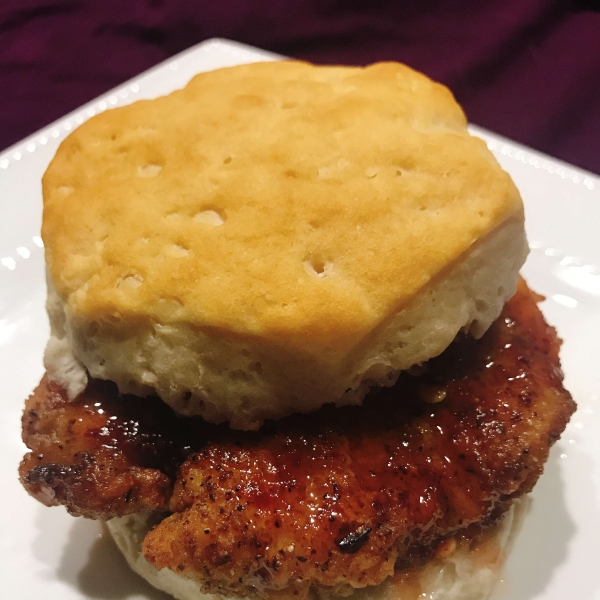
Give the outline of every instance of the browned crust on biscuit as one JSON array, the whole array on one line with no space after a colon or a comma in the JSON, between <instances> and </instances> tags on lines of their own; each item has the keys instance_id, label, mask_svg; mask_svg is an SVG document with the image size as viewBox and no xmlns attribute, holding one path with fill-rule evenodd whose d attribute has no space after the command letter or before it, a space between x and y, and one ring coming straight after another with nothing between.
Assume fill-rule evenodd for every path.
<instances>
[{"instance_id":1,"label":"browned crust on biscuit","mask_svg":"<svg viewBox=\"0 0 600 600\"><path fill-rule=\"evenodd\" d=\"M381 63L365 67L326 67L291 61L251 64L199 74L185 88L166 96L107 111L83 124L63 142L43 178L44 209L43 234L52 281L72 314L90 320L133 317L221 329L266 340L299 353L307 351L325 360L333 347L341 355L354 347L364 334L399 308L407 305L429 281L476 242L511 217L522 215L522 203L516 187L480 139L469 135L465 116L447 88L399 63ZM204 211L220 214L221 226L207 226Z\"/></svg>"}]
</instances>

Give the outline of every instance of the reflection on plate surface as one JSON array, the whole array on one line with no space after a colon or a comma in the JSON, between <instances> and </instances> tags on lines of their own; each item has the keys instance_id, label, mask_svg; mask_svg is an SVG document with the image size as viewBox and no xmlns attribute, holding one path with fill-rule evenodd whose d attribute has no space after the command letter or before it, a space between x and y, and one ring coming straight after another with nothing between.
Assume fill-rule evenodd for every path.
<instances>
[{"instance_id":1,"label":"reflection on plate surface","mask_svg":"<svg viewBox=\"0 0 600 600\"><path fill-rule=\"evenodd\" d=\"M101 97L0 154L0 394L0 464L3 492L0 498L0 579L10 598L41 598L45 600L134 599L166 600L167 596L152 589L129 570L98 523L70 517L62 507L47 509L26 495L17 480L17 466L25 450L20 439L20 417L24 400L42 376L42 353L49 332L44 310L45 294L43 244L39 234L41 219L41 176L61 141L84 120L111 107L167 93L182 86L199 71L251 61L274 59L274 55L229 42L214 40L196 46ZM600 579L597 575L597 558L600 554L600 255L598 228L600 221L600 178L530 150L473 126L471 132L484 138L504 168L511 173L525 200L531 253L523 272L532 287L547 297L542 307L549 322L555 325L564 341L562 356L567 386L580 406L560 440L553 449L544 474L533 492L533 507L514 548L496 597L514 600L554 600L574 597L600 600Z\"/></svg>"}]
</instances>

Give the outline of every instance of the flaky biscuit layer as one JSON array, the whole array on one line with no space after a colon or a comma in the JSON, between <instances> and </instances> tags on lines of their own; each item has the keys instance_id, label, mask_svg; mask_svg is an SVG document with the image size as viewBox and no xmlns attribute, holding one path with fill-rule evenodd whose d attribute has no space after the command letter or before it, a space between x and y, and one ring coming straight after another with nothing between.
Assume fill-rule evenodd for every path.
<instances>
[{"instance_id":1,"label":"flaky biscuit layer","mask_svg":"<svg viewBox=\"0 0 600 600\"><path fill-rule=\"evenodd\" d=\"M76 360L94 375L115 379L123 391L156 391L180 412L229 421L241 428L255 427L264 418L317 407L328 402L358 401L368 380L381 380L381 372L368 374L360 365L379 360L370 340L446 277L447 273L507 223L520 223L516 250L510 240L506 252L514 272L495 268L496 256L486 272L501 274L485 293L468 298L484 303L451 320L438 344L429 344L432 356L442 351L458 330L476 321L485 329L513 289L523 254L522 204L516 188L481 141L468 135L465 117L447 89L402 65L387 62L364 68L318 67L292 61L246 65L197 75L184 89L165 97L109 111L87 122L64 141L44 178L44 238L51 281L66 315L65 337ZM403 359L384 363L384 378L430 356L402 348ZM191 350L191 358L181 358L180 348ZM462 296L473 287L466 281Z\"/></svg>"}]
</instances>

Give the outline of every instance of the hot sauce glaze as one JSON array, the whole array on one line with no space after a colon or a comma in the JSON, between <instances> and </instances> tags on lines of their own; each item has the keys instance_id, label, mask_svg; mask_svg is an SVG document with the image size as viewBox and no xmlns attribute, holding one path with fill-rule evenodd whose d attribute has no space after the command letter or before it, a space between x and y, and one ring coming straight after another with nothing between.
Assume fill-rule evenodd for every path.
<instances>
[{"instance_id":1,"label":"hot sauce glaze","mask_svg":"<svg viewBox=\"0 0 600 600\"><path fill-rule=\"evenodd\" d=\"M442 539L475 523L491 524L501 516L511 499L529 491L540 474L551 445L562 432L575 406L569 394L564 390L558 360L558 342L554 330L546 325L528 288L522 283L500 318L482 340L458 339L443 355L430 361L424 374L416 378L404 373L394 387L375 393L359 407L325 408L311 415L296 416L271 424L258 433L238 434L228 432L188 457L180 470L170 502L171 515L146 536L145 555L156 567L167 567L194 576L210 590L244 594L263 588L281 589L296 581L338 590L348 584L358 587L381 582L397 569L420 564L431 556ZM445 400L433 405L422 401L432 387L444 388Z\"/></svg>"},{"instance_id":2,"label":"hot sauce glaze","mask_svg":"<svg viewBox=\"0 0 600 600\"><path fill-rule=\"evenodd\" d=\"M529 289L521 282L517 295L507 304L501 317L481 340L458 339L445 353L429 362L419 378L404 373L394 387L372 394L361 407L325 408L309 415L297 415L266 425L258 432L237 432L194 419L179 419L159 400L118 397L112 385L93 382L77 402L68 403L61 389L44 379L28 402L24 416L24 439L32 450L20 467L24 486L46 504L66 504L71 512L102 519L150 508L172 512L145 537L144 554L158 568L167 567L197 579L205 590L244 595L278 589L302 596L310 589L326 588L338 592L381 582L398 570L423 563L434 554L441 541L477 523L484 527L498 519L513 498L529 491L539 476L551 445L559 437L576 405L564 389L558 361L559 343L552 328L547 326Z\"/></svg>"},{"instance_id":3,"label":"hot sauce glaze","mask_svg":"<svg viewBox=\"0 0 600 600\"><path fill-rule=\"evenodd\" d=\"M32 495L47 505L65 504L71 513L94 518L103 518L145 510L165 510L172 487L172 481L177 469L189 450L179 433L176 416L162 402L131 397L120 398L112 384L93 380L76 402L69 402L64 390L45 376L36 390L27 401L23 417L23 439L32 451L25 456L20 467L21 482Z\"/></svg>"}]
</instances>

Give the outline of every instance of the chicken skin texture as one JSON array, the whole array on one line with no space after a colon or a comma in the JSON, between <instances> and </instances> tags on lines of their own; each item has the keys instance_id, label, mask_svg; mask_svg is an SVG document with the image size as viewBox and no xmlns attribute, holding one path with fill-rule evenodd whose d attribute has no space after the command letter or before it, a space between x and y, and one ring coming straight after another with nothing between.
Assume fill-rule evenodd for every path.
<instances>
[{"instance_id":1,"label":"chicken skin texture","mask_svg":"<svg viewBox=\"0 0 600 600\"><path fill-rule=\"evenodd\" d=\"M65 390L45 376L26 404L22 420L24 442L32 451L25 456L20 466L21 481L31 495L48 506L65 505L72 514L97 519L108 519L115 516L150 510L155 511L166 510L172 489L172 482L178 466L185 457L185 448L181 447L174 426L176 420L168 407L155 399L150 407L147 400L131 396L120 398L113 384L93 380L76 402L69 402Z\"/></svg>"},{"instance_id":2,"label":"chicken skin texture","mask_svg":"<svg viewBox=\"0 0 600 600\"><path fill-rule=\"evenodd\" d=\"M360 407L325 408L308 415L296 415L266 425L258 432L239 432L193 419L178 419L156 399L119 398L111 385L95 383L74 403L68 403L63 392L45 379L28 402L24 417L24 439L32 451L21 464L21 481L32 494L47 504L64 504L74 513L101 519L142 510L165 510L167 516L145 536L144 555L156 568L167 568L197 580L204 591L235 595L269 595L277 591L304 596L308 590L337 593L382 582L396 570L420 564L430 558L444 539L495 523L514 499L530 491L541 473L549 451L565 427L576 405L563 387L558 355L559 339L538 310L535 297L521 281L517 293L482 339L459 338L440 356L429 361L421 375L403 373L395 386L372 394Z\"/></svg>"}]
</instances>

